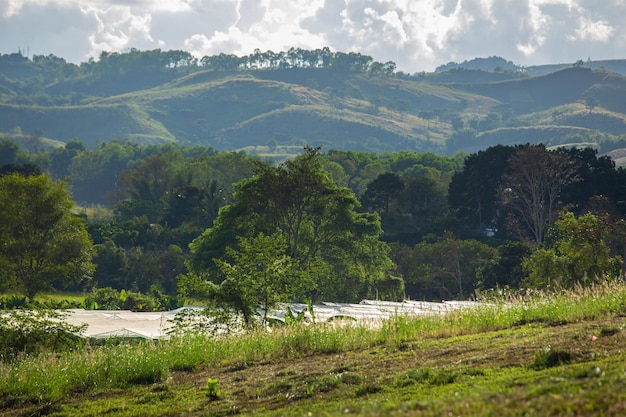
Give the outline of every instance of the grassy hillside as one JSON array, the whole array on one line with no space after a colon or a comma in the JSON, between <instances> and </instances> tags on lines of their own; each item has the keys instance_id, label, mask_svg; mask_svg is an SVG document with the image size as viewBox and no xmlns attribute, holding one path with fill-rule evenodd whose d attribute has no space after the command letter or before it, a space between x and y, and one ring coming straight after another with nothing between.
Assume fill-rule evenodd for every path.
<instances>
[{"instance_id":1,"label":"grassy hillside","mask_svg":"<svg viewBox=\"0 0 626 417\"><path fill-rule=\"evenodd\" d=\"M114 138L123 138L142 143L174 141L187 145L197 144L213 146L219 150L234 150L262 146L300 147L304 144L322 145L327 149L347 149L379 152L407 150L442 153L459 149L446 143L460 130L469 127L475 130L477 138L469 149L476 150L500 143L539 142L571 142L573 134L579 142L605 141L620 143L608 148L621 148L620 135L626 135L626 77L609 69L621 70L626 60L607 61L607 68L598 68L598 63L587 62L581 67L563 66L510 70L506 67L493 69L453 67L430 74L414 75L364 72L343 67L250 69L228 71L189 66L179 69L142 68L140 64L123 64L124 54L117 56L122 64L109 63L83 74L76 67L59 78L58 61L33 63L21 56L0 59L0 132L22 131L25 135L37 135L64 142L75 137L89 144ZM490 65L496 63L513 64L494 57L476 62ZM137 50L129 57L142 55Z\"/></svg>"},{"instance_id":2,"label":"grassy hillside","mask_svg":"<svg viewBox=\"0 0 626 417\"><path fill-rule=\"evenodd\" d=\"M606 74L594 71L588 68L576 68L572 67L542 76L501 82L463 86L464 89L493 98L503 103L509 104L517 114L522 114L570 103L583 99L585 93L589 88L603 80Z\"/></svg>"},{"instance_id":3,"label":"grassy hillside","mask_svg":"<svg viewBox=\"0 0 626 417\"><path fill-rule=\"evenodd\" d=\"M113 416L161 416L172 415L195 416L255 415L272 416L330 416L349 415L372 416L520 416L621 416L626 410L626 356L624 352L626 301L626 290L622 283L608 283L602 286L554 295L537 294L496 300L482 306L435 317L408 318L399 317L374 328L358 326L297 326L226 337L191 337L161 342L109 344L78 349L68 353L19 358L14 362L0 363L0 404L4 416L37 415L68 416L108 415Z\"/></svg>"},{"instance_id":4,"label":"grassy hillside","mask_svg":"<svg viewBox=\"0 0 626 417\"><path fill-rule=\"evenodd\" d=\"M89 145L93 145L98 141L107 141L114 138L125 138L144 143L160 143L176 139L173 135L161 125L159 121L148 117L144 109L131 103L115 105L54 106L30 106L0 105L0 131L8 132L18 127L24 133L38 135L65 142L76 137Z\"/></svg>"}]
</instances>

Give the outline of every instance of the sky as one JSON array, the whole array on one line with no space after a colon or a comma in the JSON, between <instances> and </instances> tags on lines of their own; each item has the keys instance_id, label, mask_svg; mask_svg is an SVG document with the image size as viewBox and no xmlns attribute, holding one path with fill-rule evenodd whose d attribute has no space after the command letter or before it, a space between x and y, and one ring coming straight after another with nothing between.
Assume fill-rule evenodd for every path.
<instances>
[{"instance_id":1,"label":"sky","mask_svg":"<svg viewBox=\"0 0 626 417\"><path fill-rule=\"evenodd\" d=\"M626 0L0 0L0 54L20 52L27 56L52 54L74 63L86 62L91 57L97 60L101 52L123 52L133 48L141 49L185 50L199 57L221 54L248 55L255 50L280 52L293 48L314 49L326 47L339 52L359 52L381 62L394 61L398 70L411 74L433 70L439 65L482 57L498 56L524 66L558 63L573 63L580 60L626 59Z\"/></svg>"}]
</instances>

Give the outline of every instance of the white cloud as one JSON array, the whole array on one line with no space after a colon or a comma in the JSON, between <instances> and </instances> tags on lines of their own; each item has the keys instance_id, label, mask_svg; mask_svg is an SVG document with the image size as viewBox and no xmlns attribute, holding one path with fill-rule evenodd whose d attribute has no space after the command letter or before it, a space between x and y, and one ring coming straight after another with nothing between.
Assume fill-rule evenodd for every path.
<instances>
[{"instance_id":1,"label":"white cloud","mask_svg":"<svg viewBox=\"0 0 626 417\"><path fill-rule=\"evenodd\" d=\"M596 42L608 42L614 32L614 28L605 20L594 21L581 16L578 22L579 22L579 26L576 31L577 38L584 40L588 40Z\"/></svg>"},{"instance_id":2,"label":"white cloud","mask_svg":"<svg viewBox=\"0 0 626 417\"><path fill-rule=\"evenodd\" d=\"M101 51L122 51L132 47L140 49L186 49L198 56L223 53L248 54L255 49L280 51L295 47L315 49L327 46L336 51L357 52L372 56L377 61L395 61L399 69L409 72L428 70L452 60L460 61L474 57L496 55L527 65L550 62L573 62L581 57L606 58L626 58L626 29L622 23L626 13L626 0L449 0L118 0L0 0L0 53L16 52L18 47L27 47L39 54L54 54L76 62L98 56Z\"/></svg>"}]
</instances>

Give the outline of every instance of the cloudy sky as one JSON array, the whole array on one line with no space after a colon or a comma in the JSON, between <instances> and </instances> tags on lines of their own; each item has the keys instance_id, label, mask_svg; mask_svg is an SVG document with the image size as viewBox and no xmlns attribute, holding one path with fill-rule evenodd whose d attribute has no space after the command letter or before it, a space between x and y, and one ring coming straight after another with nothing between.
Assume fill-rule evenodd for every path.
<instances>
[{"instance_id":1,"label":"cloudy sky","mask_svg":"<svg viewBox=\"0 0 626 417\"><path fill-rule=\"evenodd\" d=\"M381 62L394 61L400 70L410 73L433 70L436 66L453 61L460 62L477 57L499 56L521 65L574 62L579 59L601 60L626 57L626 0L0 0L0 54L21 51L31 56L53 54L75 63L98 57L101 51L123 51L133 47L139 49L183 49L199 57L224 53L247 55L255 49L281 51L294 47L313 49L329 46L334 51L363 53Z\"/></svg>"}]
</instances>

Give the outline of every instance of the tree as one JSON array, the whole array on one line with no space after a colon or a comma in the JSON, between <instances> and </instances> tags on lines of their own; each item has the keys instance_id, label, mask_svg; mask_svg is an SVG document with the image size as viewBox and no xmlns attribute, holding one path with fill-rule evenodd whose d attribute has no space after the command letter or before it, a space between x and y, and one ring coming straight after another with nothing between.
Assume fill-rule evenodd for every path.
<instances>
[{"instance_id":1,"label":"tree","mask_svg":"<svg viewBox=\"0 0 626 417\"><path fill-rule=\"evenodd\" d=\"M611 157L607 155L598 157L598 151L591 148L580 148L574 147L569 149L559 148L554 152L565 155L575 161L576 173L576 181L572 182L564 188L561 194L561 199L569 205L568 210L572 210L577 215L583 214L589 209L590 205L594 205L598 195L616 202L623 200L623 178L620 172L615 169L615 163Z\"/></svg>"},{"instance_id":2,"label":"tree","mask_svg":"<svg viewBox=\"0 0 626 417\"><path fill-rule=\"evenodd\" d=\"M0 166L9 164L13 164L18 163L22 153L18 145L12 140L8 138L0 138Z\"/></svg>"},{"instance_id":3,"label":"tree","mask_svg":"<svg viewBox=\"0 0 626 417\"><path fill-rule=\"evenodd\" d=\"M263 315L263 322L267 323L267 314L277 303L291 301L291 297L297 292L297 286L304 286L302 280L298 279L299 271L296 260L285 254L286 242L283 234L278 232L268 237L262 233L252 238L239 238L239 249L227 248L227 252L231 261L220 259L215 260L216 264L225 277L220 286L219 293L222 299L242 314L247 325L253 324L255 316L261 311Z\"/></svg>"},{"instance_id":4,"label":"tree","mask_svg":"<svg viewBox=\"0 0 626 417\"><path fill-rule=\"evenodd\" d=\"M586 107L591 115L593 109L597 107L599 104L599 103L598 99L592 96L587 96L584 100Z\"/></svg>"},{"instance_id":5,"label":"tree","mask_svg":"<svg viewBox=\"0 0 626 417\"><path fill-rule=\"evenodd\" d=\"M464 163L463 170L454 174L450 183L448 193L448 200L452 209L459 218L475 226L478 230L482 231L486 228L498 228L499 224L498 211L498 186L507 167L507 162L517 148L509 146L497 145L467 157Z\"/></svg>"},{"instance_id":6,"label":"tree","mask_svg":"<svg viewBox=\"0 0 626 417\"><path fill-rule=\"evenodd\" d=\"M508 160L509 171L503 175L500 193L500 201L502 206L510 210L511 216L511 228L518 238L523 239L528 237L537 243L541 243L547 226L553 223L562 207L559 197L566 186L577 180L575 162L565 154L547 151L544 145L531 145L517 150Z\"/></svg>"},{"instance_id":7,"label":"tree","mask_svg":"<svg viewBox=\"0 0 626 417\"><path fill-rule=\"evenodd\" d=\"M381 233L379 216L375 213L357 213L358 201L349 189L337 186L322 168L317 149L306 148L306 152L295 159L276 166L259 164L254 176L236 184L232 203L221 208L215 224L190 244L192 253L187 265L192 273L208 276L213 282L220 282L225 278L213 262L215 258L230 262L232 254L226 251L227 246L238 251L240 238L253 238L259 234L272 235L278 230L283 234L286 245L285 254L295 260L301 270L310 270L315 265L316 278L309 291L309 296L329 300L355 301L376 291L376 285L383 280L393 264L387 255L389 247L378 239Z\"/></svg>"},{"instance_id":8,"label":"tree","mask_svg":"<svg viewBox=\"0 0 626 417\"><path fill-rule=\"evenodd\" d=\"M88 150L77 153L72 159L69 168L71 186L75 201L109 205L108 196L115 191L118 184L120 174L127 169L130 162L138 157L137 146L133 144L119 141L108 141Z\"/></svg>"},{"instance_id":9,"label":"tree","mask_svg":"<svg viewBox=\"0 0 626 417\"><path fill-rule=\"evenodd\" d=\"M526 284L535 287L555 286L570 287L579 283L583 284L596 281L604 277L616 278L621 275L622 261L619 256L611 256L609 244L611 237L610 227L602 221L600 217L590 213L577 217L571 212L564 212L554 224L546 240L546 246L537 250L522 264L529 275Z\"/></svg>"},{"instance_id":10,"label":"tree","mask_svg":"<svg viewBox=\"0 0 626 417\"><path fill-rule=\"evenodd\" d=\"M390 204L392 200L399 197L404 187L404 183L400 177L394 173L387 172L378 176L378 177L367 185L367 188L363 195L361 200L365 207L370 210L378 212L383 220L388 216Z\"/></svg>"},{"instance_id":11,"label":"tree","mask_svg":"<svg viewBox=\"0 0 626 417\"><path fill-rule=\"evenodd\" d=\"M524 259L531 255L532 251L530 245L526 243L515 241L511 241L497 247L496 252L496 256L480 268L479 274L481 279L480 285L482 289L489 289L497 287L505 287L518 288L527 274L524 272L522 267Z\"/></svg>"},{"instance_id":12,"label":"tree","mask_svg":"<svg viewBox=\"0 0 626 417\"><path fill-rule=\"evenodd\" d=\"M6 268L3 272L3 279L7 281L9 287L23 292L31 301L38 292L47 288L55 281L66 284L70 281L77 282L88 277L94 268L91 263L92 245L82 219L71 215L73 203L64 182L55 182L45 175L24 177L18 174L10 174L0 178L0 255L1 262Z\"/></svg>"},{"instance_id":13,"label":"tree","mask_svg":"<svg viewBox=\"0 0 626 417\"><path fill-rule=\"evenodd\" d=\"M50 172L54 179L64 179L70 175L69 168L73 158L80 153L86 150L85 144L77 139L72 139L66 143L66 145L62 148L56 148L50 152Z\"/></svg>"},{"instance_id":14,"label":"tree","mask_svg":"<svg viewBox=\"0 0 626 417\"><path fill-rule=\"evenodd\" d=\"M484 264L492 261L495 256L495 250L488 246L475 240L459 240L450 233L446 233L434 243L422 242L409 249L401 245L395 253L395 260L407 283L407 291L408 295L415 298L440 300L444 299L465 298L473 292L478 280L478 272Z\"/></svg>"}]
</instances>

